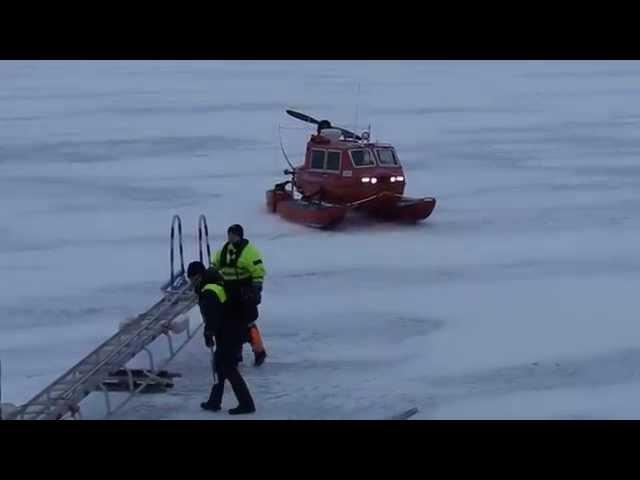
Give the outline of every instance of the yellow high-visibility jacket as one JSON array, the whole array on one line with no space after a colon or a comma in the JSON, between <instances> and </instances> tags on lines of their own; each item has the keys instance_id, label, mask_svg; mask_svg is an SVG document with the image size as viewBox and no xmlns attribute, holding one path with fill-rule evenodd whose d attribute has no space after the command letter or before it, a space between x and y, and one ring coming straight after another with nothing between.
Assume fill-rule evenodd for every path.
<instances>
[{"instance_id":1,"label":"yellow high-visibility jacket","mask_svg":"<svg viewBox=\"0 0 640 480\"><path fill-rule=\"evenodd\" d=\"M217 269L223 277L226 285L240 284L263 283L266 272L261 254L255 246L244 238L237 247L228 242L219 250L213 253L211 257L211 265Z\"/></svg>"}]
</instances>

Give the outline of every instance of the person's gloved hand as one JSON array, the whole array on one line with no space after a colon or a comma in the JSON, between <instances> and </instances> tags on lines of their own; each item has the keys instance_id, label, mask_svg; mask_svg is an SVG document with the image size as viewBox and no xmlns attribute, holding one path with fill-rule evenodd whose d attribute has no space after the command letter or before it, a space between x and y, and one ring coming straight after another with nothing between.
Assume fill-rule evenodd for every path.
<instances>
[{"instance_id":1,"label":"person's gloved hand","mask_svg":"<svg viewBox=\"0 0 640 480\"><path fill-rule=\"evenodd\" d=\"M260 305L261 301L262 283L257 282L252 284L253 295L254 301L256 305Z\"/></svg>"},{"instance_id":2,"label":"person's gloved hand","mask_svg":"<svg viewBox=\"0 0 640 480\"><path fill-rule=\"evenodd\" d=\"M205 331L204 334L205 344L207 348L211 348L215 346L215 344L214 337L212 333L208 331Z\"/></svg>"}]
</instances>

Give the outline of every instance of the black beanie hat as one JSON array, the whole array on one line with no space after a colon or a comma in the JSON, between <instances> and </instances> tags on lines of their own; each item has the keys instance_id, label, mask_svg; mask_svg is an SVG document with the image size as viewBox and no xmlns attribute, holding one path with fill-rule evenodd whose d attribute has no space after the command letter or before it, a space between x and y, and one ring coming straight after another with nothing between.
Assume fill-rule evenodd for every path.
<instances>
[{"instance_id":1,"label":"black beanie hat","mask_svg":"<svg viewBox=\"0 0 640 480\"><path fill-rule=\"evenodd\" d=\"M243 228L242 226L238 224L233 224L235 225L232 225L228 228L227 233L233 233L239 236L240 238L244 238L244 233Z\"/></svg>"},{"instance_id":2,"label":"black beanie hat","mask_svg":"<svg viewBox=\"0 0 640 480\"><path fill-rule=\"evenodd\" d=\"M187 277L189 278L193 277L197 275L201 275L205 273L206 269L203 263L199 261L194 261L189 264L187 270Z\"/></svg>"}]
</instances>

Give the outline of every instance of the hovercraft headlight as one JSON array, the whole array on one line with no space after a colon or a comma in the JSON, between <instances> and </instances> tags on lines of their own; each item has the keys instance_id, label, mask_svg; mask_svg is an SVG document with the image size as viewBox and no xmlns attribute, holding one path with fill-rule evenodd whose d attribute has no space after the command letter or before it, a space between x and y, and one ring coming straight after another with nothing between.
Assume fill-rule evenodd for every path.
<instances>
[{"instance_id":1,"label":"hovercraft headlight","mask_svg":"<svg viewBox=\"0 0 640 480\"><path fill-rule=\"evenodd\" d=\"M393 176L389 178L392 183L398 182L402 182L404 181L404 177L402 176Z\"/></svg>"}]
</instances>

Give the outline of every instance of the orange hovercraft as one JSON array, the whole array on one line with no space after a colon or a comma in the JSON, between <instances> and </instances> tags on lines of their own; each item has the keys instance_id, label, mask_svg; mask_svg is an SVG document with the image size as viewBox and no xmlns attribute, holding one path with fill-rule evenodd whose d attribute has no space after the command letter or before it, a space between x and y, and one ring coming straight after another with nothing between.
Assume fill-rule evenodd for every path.
<instances>
[{"instance_id":1,"label":"orange hovercraft","mask_svg":"<svg viewBox=\"0 0 640 480\"><path fill-rule=\"evenodd\" d=\"M287 114L302 121L317 125L317 130L308 141L303 165L294 167L289 160L281 140L282 153L291 169L284 170L285 175L290 175L290 180L277 184L265 193L268 210L281 216L287 220L318 228L328 228L341 224L349 210L362 211L376 219L384 221L397 221L414 223L427 218L435 208L436 199L432 197L412 198L403 196L406 184L406 177L393 145L369 141L369 130L358 135L346 129L334 126L327 120L318 121L313 117L287 109Z\"/></svg>"}]
</instances>

